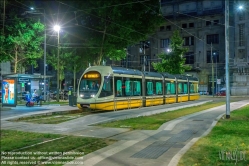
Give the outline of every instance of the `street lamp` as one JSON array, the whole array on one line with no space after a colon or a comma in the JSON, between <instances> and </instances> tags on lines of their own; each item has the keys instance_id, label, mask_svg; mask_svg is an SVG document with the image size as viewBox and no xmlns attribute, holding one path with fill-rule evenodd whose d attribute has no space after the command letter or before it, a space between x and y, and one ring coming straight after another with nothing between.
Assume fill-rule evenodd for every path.
<instances>
[{"instance_id":1,"label":"street lamp","mask_svg":"<svg viewBox=\"0 0 249 166\"><path fill-rule=\"evenodd\" d=\"M59 66L59 36L60 26L59 25L55 25L54 28L55 32L56 30L58 34L58 39L57 44L58 48L57 49L57 96L56 96L58 103L59 101L59 85L60 81L59 83L60 74L58 73L60 73Z\"/></svg>"}]
</instances>

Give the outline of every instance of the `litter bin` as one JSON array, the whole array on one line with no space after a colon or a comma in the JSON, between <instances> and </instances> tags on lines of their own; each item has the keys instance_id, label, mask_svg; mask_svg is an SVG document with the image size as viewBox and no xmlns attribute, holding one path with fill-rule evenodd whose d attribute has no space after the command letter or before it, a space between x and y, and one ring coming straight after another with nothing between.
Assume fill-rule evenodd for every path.
<instances>
[{"instance_id":1,"label":"litter bin","mask_svg":"<svg viewBox=\"0 0 249 166\"><path fill-rule=\"evenodd\" d=\"M69 106L73 106L73 93L72 95L73 87L71 86L70 85L68 94L69 102Z\"/></svg>"},{"instance_id":2,"label":"litter bin","mask_svg":"<svg viewBox=\"0 0 249 166\"><path fill-rule=\"evenodd\" d=\"M69 100L69 106L76 106L77 99L76 94L77 93L73 92L73 87L71 86L69 86L69 90L68 94Z\"/></svg>"},{"instance_id":3,"label":"litter bin","mask_svg":"<svg viewBox=\"0 0 249 166\"><path fill-rule=\"evenodd\" d=\"M73 92L73 95L71 95L72 97L72 105L75 106L77 105L77 101L76 92Z\"/></svg>"}]
</instances>

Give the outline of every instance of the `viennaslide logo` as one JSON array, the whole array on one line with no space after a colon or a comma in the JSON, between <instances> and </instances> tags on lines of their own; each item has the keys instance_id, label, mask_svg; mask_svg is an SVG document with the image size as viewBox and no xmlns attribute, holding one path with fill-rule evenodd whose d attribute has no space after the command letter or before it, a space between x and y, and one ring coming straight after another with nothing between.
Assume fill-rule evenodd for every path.
<instances>
[{"instance_id":1,"label":"viennaslide logo","mask_svg":"<svg viewBox=\"0 0 249 166\"><path fill-rule=\"evenodd\" d=\"M223 161L235 161L235 164L240 161L246 161L246 151L242 151L238 149L238 146L236 149L232 150L220 150L219 153L219 159Z\"/></svg>"}]
</instances>

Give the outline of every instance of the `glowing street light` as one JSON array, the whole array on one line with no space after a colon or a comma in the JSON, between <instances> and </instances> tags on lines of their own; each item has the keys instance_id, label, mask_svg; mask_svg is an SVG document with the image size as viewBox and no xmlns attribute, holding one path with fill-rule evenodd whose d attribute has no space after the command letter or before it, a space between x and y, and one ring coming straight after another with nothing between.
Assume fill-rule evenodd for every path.
<instances>
[{"instance_id":1,"label":"glowing street light","mask_svg":"<svg viewBox=\"0 0 249 166\"><path fill-rule=\"evenodd\" d=\"M59 25L55 25L54 28L55 31L59 32L60 30L60 26Z\"/></svg>"},{"instance_id":2,"label":"glowing street light","mask_svg":"<svg viewBox=\"0 0 249 166\"><path fill-rule=\"evenodd\" d=\"M57 96L56 97L58 102L59 100L59 80L60 76L59 72L60 74L59 67L59 38L60 26L59 25L55 25L54 28L55 32L56 30L58 34L58 39L57 44L58 48L57 46Z\"/></svg>"}]
</instances>

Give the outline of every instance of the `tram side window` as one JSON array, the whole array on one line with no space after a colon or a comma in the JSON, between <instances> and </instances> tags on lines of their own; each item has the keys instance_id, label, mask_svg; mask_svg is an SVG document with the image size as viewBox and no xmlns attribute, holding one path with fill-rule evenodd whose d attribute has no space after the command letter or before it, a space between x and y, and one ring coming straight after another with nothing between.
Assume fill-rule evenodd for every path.
<instances>
[{"instance_id":1,"label":"tram side window","mask_svg":"<svg viewBox=\"0 0 249 166\"><path fill-rule=\"evenodd\" d=\"M162 94L162 82L156 82L156 94Z\"/></svg>"},{"instance_id":2,"label":"tram side window","mask_svg":"<svg viewBox=\"0 0 249 166\"><path fill-rule=\"evenodd\" d=\"M184 94L188 94L188 85L189 84L185 83L183 85L183 92Z\"/></svg>"},{"instance_id":3,"label":"tram side window","mask_svg":"<svg viewBox=\"0 0 249 166\"><path fill-rule=\"evenodd\" d=\"M179 82L178 85L178 94L182 94L183 92L183 83Z\"/></svg>"},{"instance_id":4,"label":"tram side window","mask_svg":"<svg viewBox=\"0 0 249 166\"><path fill-rule=\"evenodd\" d=\"M140 96L141 94L141 82L139 81L135 81L133 82L134 92L134 96Z\"/></svg>"},{"instance_id":5,"label":"tram side window","mask_svg":"<svg viewBox=\"0 0 249 166\"><path fill-rule=\"evenodd\" d=\"M117 97L123 96L122 95L122 80L117 80L116 83L116 87Z\"/></svg>"},{"instance_id":6,"label":"tram side window","mask_svg":"<svg viewBox=\"0 0 249 166\"><path fill-rule=\"evenodd\" d=\"M148 81L147 84L146 88L147 86L147 95L153 95L153 82L152 81Z\"/></svg>"},{"instance_id":7,"label":"tram side window","mask_svg":"<svg viewBox=\"0 0 249 166\"><path fill-rule=\"evenodd\" d=\"M171 83L170 82L166 82L165 87L165 94L171 94Z\"/></svg>"},{"instance_id":8,"label":"tram side window","mask_svg":"<svg viewBox=\"0 0 249 166\"><path fill-rule=\"evenodd\" d=\"M190 93L194 93L194 87L193 83L189 83L189 85Z\"/></svg>"},{"instance_id":9,"label":"tram side window","mask_svg":"<svg viewBox=\"0 0 249 166\"><path fill-rule=\"evenodd\" d=\"M198 84L196 83L190 83L190 93L198 93Z\"/></svg>"},{"instance_id":10,"label":"tram side window","mask_svg":"<svg viewBox=\"0 0 249 166\"><path fill-rule=\"evenodd\" d=\"M171 82L171 91L170 89L171 94L176 94L176 87L175 82Z\"/></svg>"},{"instance_id":11,"label":"tram side window","mask_svg":"<svg viewBox=\"0 0 249 166\"><path fill-rule=\"evenodd\" d=\"M105 76L104 79L103 86L99 97L101 97L99 98L109 96L113 95L113 81L112 83L113 78L109 76Z\"/></svg>"},{"instance_id":12,"label":"tram side window","mask_svg":"<svg viewBox=\"0 0 249 166\"><path fill-rule=\"evenodd\" d=\"M133 94L133 86L132 81L130 81L126 80L125 83L125 95L128 96L132 96Z\"/></svg>"}]
</instances>

